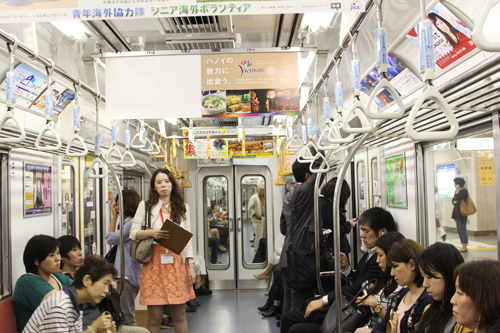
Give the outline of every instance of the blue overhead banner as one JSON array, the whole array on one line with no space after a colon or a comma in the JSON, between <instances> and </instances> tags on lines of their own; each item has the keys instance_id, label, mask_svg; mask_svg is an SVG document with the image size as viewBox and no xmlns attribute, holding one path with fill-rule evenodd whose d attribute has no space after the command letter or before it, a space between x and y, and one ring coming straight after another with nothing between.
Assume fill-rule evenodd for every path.
<instances>
[{"instance_id":1,"label":"blue overhead banner","mask_svg":"<svg viewBox=\"0 0 500 333\"><path fill-rule=\"evenodd\" d=\"M0 23L14 23L38 21L73 20L131 19L138 18L149 18L194 16L276 14L318 12L359 12L364 11L364 0L275 0L268 1L254 0L217 1L207 0L8 0L0 2Z\"/></svg>"}]
</instances>

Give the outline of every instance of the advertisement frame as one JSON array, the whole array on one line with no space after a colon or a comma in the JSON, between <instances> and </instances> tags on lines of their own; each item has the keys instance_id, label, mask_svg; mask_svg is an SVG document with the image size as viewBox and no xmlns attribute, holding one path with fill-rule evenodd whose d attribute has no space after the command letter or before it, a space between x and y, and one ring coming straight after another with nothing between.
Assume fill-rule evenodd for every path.
<instances>
[{"instance_id":1,"label":"advertisement frame","mask_svg":"<svg viewBox=\"0 0 500 333\"><path fill-rule=\"evenodd\" d=\"M407 180L406 159L406 155L404 152L401 154L395 155L384 158L385 169L386 185L386 193L387 207L402 209L408 209L408 191ZM404 183L403 190L403 194L405 198L404 202L400 204L395 203L390 205L389 195L389 191L390 187L388 179L388 160L402 157L402 166L401 170L403 171L403 179ZM395 193L395 185L393 190Z\"/></svg>"},{"instance_id":2,"label":"advertisement frame","mask_svg":"<svg viewBox=\"0 0 500 333\"><path fill-rule=\"evenodd\" d=\"M36 164L32 164L24 162L23 163L23 217L25 218L36 217L41 216L52 215L54 207L54 203L51 197L51 202L50 211L48 212L37 213L27 214L26 203L26 188L25 183L26 171L27 173L26 167L27 165L38 166L46 168L49 168L50 171L48 173L50 174L51 196L52 198L52 193L53 185L52 187L53 173L53 167L50 165Z\"/></svg>"}]
</instances>

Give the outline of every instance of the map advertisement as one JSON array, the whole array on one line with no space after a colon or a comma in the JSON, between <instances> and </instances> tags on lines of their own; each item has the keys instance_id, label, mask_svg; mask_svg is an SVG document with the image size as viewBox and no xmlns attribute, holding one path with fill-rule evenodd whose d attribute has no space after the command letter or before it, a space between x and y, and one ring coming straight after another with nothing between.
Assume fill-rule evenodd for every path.
<instances>
[{"instance_id":1,"label":"map advertisement","mask_svg":"<svg viewBox=\"0 0 500 333\"><path fill-rule=\"evenodd\" d=\"M406 170L404 154L391 157L385 159L386 176L387 186L386 190L387 192L387 205L390 206L403 208L407 208L407 193L406 174Z\"/></svg>"}]
</instances>

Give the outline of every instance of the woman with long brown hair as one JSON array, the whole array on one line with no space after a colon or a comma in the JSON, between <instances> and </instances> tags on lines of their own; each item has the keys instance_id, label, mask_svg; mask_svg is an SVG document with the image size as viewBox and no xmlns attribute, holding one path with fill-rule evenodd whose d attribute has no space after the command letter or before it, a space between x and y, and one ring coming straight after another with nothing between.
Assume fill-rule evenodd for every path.
<instances>
[{"instance_id":1,"label":"woman with long brown hair","mask_svg":"<svg viewBox=\"0 0 500 333\"><path fill-rule=\"evenodd\" d=\"M147 327L151 333L159 333L163 312L163 306L169 303L176 333L184 333L188 332L185 310L185 304L188 300L196 298L192 286L196 280L194 267L192 243L190 239L180 256L154 242L153 255L149 263L143 265L140 283L140 305L147 305L148 311L148 322ZM162 223L168 218L187 230L191 232L189 208L184 202L180 188L171 172L167 169L159 169L154 172L151 178L148 199L148 208L145 210L145 202L140 203L134 218L129 237L135 241L152 237L156 240L169 238L168 231L161 230ZM151 214L151 230L140 230L147 218L147 214Z\"/></svg>"}]
</instances>

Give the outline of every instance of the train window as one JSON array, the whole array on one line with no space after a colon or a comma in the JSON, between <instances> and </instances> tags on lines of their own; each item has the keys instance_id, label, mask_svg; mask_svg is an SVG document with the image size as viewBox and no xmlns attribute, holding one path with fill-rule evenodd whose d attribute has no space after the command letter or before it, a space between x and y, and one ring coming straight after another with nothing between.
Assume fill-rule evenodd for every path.
<instances>
[{"instance_id":1,"label":"train window","mask_svg":"<svg viewBox=\"0 0 500 333\"><path fill-rule=\"evenodd\" d=\"M4 190L0 192L0 218L1 216L0 225L1 232L0 241L0 297L11 293L10 290L10 286L11 266L9 262L11 256L9 255L10 251L10 237L8 207L7 196L3 194L9 192L5 190L7 188L8 184L9 171L8 166L8 156L0 153L0 187Z\"/></svg>"},{"instance_id":2,"label":"train window","mask_svg":"<svg viewBox=\"0 0 500 333\"><path fill-rule=\"evenodd\" d=\"M75 211L74 203L75 193L75 175L74 168L70 165L63 165L62 174L62 216L62 235L71 235L76 236Z\"/></svg>"},{"instance_id":3,"label":"train window","mask_svg":"<svg viewBox=\"0 0 500 333\"><path fill-rule=\"evenodd\" d=\"M142 177L136 175L124 173L123 178L123 189L133 189L137 191L141 196L143 195L142 188Z\"/></svg>"},{"instance_id":4,"label":"train window","mask_svg":"<svg viewBox=\"0 0 500 333\"><path fill-rule=\"evenodd\" d=\"M379 180L378 159L376 158L372 158L371 163L371 179L372 197L373 201L372 202L372 206L375 207L380 207L381 205L380 185Z\"/></svg>"},{"instance_id":5,"label":"train window","mask_svg":"<svg viewBox=\"0 0 500 333\"><path fill-rule=\"evenodd\" d=\"M368 193L366 183L366 171L365 162L363 161L359 161L356 168L357 170L358 195L358 217L362 212L368 208L367 204L368 202L368 197L367 199Z\"/></svg>"},{"instance_id":6,"label":"train window","mask_svg":"<svg viewBox=\"0 0 500 333\"><path fill-rule=\"evenodd\" d=\"M96 244L97 240L96 235L97 230L96 225L96 201L95 180L88 178L88 166L85 166L86 171L84 174L84 178L83 185L84 183L83 193L84 231L84 246L83 244L84 255L87 255L96 253Z\"/></svg>"},{"instance_id":7,"label":"train window","mask_svg":"<svg viewBox=\"0 0 500 333\"><path fill-rule=\"evenodd\" d=\"M241 208L242 230L243 267L247 268L252 267L251 264L266 262L267 258L266 229L267 225L266 211L267 212L265 193L266 186L264 177L255 175L241 177Z\"/></svg>"},{"instance_id":8,"label":"train window","mask_svg":"<svg viewBox=\"0 0 500 333\"><path fill-rule=\"evenodd\" d=\"M427 179L427 206L436 208L428 210L428 231L430 244L436 241L445 241L454 245L462 251L466 260L482 257L497 259L497 224L496 185L494 162L494 146L493 133L489 131L483 133L428 147L425 153L426 158L425 165L427 175L432 175L434 179ZM469 194L477 209L476 213L468 217L461 214L459 205L462 189L455 186L455 178L460 183L464 183L465 193Z\"/></svg>"},{"instance_id":9,"label":"train window","mask_svg":"<svg viewBox=\"0 0 500 333\"><path fill-rule=\"evenodd\" d=\"M205 230L207 251L205 251L207 267L211 269L227 269L230 264L230 251L234 249L230 248L228 207L227 202L228 181L226 177L222 176L211 176L204 179L204 203L204 216L206 216L206 220L203 224ZM192 213L191 217L196 216Z\"/></svg>"}]
</instances>

